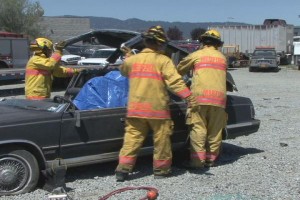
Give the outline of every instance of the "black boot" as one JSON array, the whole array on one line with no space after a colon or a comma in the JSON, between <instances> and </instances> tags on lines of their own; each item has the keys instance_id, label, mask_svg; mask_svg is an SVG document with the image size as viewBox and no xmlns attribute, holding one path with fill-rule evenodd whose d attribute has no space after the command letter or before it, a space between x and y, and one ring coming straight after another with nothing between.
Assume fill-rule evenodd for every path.
<instances>
[{"instance_id":1,"label":"black boot","mask_svg":"<svg viewBox=\"0 0 300 200\"><path fill-rule=\"evenodd\" d=\"M171 176L171 173L167 173L169 174L154 174L154 179L163 179Z\"/></svg>"},{"instance_id":2,"label":"black boot","mask_svg":"<svg viewBox=\"0 0 300 200\"><path fill-rule=\"evenodd\" d=\"M127 180L128 177L128 173L122 172L117 172L115 173L116 177L116 181L119 182L125 182L123 181Z\"/></svg>"},{"instance_id":3,"label":"black boot","mask_svg":"<svg viewBox=\"0 0 300 200\"><path fill-rule=\"evenodd\" d=\"M203 169L204 165L204 160L203 163L199 164L196 166L191 164L191 162L187 161L186 161L182 163L182 167L188 170L196 170Z\"/></svg>"}]
</instances>

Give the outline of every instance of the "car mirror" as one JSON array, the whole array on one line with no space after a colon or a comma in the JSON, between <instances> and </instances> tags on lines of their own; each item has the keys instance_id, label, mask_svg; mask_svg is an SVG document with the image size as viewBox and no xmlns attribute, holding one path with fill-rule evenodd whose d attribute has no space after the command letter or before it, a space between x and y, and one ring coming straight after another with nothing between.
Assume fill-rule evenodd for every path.
<instances>
[{"instance_id":1,"label":"car mirror","mask_svg":"<svg viewBox=\"0 0 300 200\"><path fill-rule=\"evenodd\" d=\"M236 91L238 91L237 87L234 80L232 76L229 72L226 72L226 90L231 92Z\"/></svg>"}]
</instances>

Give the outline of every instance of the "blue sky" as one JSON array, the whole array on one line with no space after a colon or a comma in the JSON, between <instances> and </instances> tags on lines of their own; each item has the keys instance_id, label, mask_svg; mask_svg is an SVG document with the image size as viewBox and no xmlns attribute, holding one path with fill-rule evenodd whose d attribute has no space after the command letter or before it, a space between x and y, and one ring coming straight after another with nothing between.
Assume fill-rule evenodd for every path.
<instances>
[{"instance_id":1,"label":"blue sky","mask_svg":"<svg viewBox=\"0 0 300 200\"><path fill-rule=\"evenodd\" d=\"M224 22L228 21L235 22L241 22L253 24L262 24L265 18L277 18L286 20L288 24L292 24L298 26L300 25L300 0L213 0L129 0L30 0L33 1L39 1L45 12L45 16L58 16L65 15L88 16L110 17L123 20L131 18L137 18L142 20L153 21L184 22Z\"/></svg>"}]
</instances>

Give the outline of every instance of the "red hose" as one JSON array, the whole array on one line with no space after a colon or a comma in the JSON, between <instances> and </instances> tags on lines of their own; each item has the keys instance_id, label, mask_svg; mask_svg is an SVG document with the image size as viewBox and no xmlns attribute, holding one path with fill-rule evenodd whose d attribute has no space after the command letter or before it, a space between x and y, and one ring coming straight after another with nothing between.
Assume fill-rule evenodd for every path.
<instances>
[{"instance_id":1,"label":"red hose","mask_svg":"<svg viewBox=\"0 0 300 200\"><path fill-rule=\"evenodd\" d=\"M106 200L110 197L114 195L125 191L134 190L146 190L148 191L146 196L140 199L141 200L153 200L157 199L158 195L158 190L156 188L150 187L146 187L142 186L140 187L126 187L115 190L100 198L98 199L101 200Z\"/></svg>"}]
</instances>

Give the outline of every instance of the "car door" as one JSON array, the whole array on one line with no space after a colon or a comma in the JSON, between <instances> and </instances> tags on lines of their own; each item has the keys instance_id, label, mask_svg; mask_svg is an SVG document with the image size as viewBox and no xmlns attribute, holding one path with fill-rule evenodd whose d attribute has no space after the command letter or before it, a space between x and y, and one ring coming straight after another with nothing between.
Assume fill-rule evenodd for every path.
<instances>
[{"instance_id":1,"label":"car door","mask_svg":"<svg viewBox=\"0 0 300 200\"><path fill-rule=\"evenodd\" d=\"M124 127L126 108L104 108L106 109L84 110L79 110L67 112L63 115L62 123L61 146L61 157L70 165L77 165L89 162L98 162L116 159L123 143Z\"/></svg>"}]
</instances>

